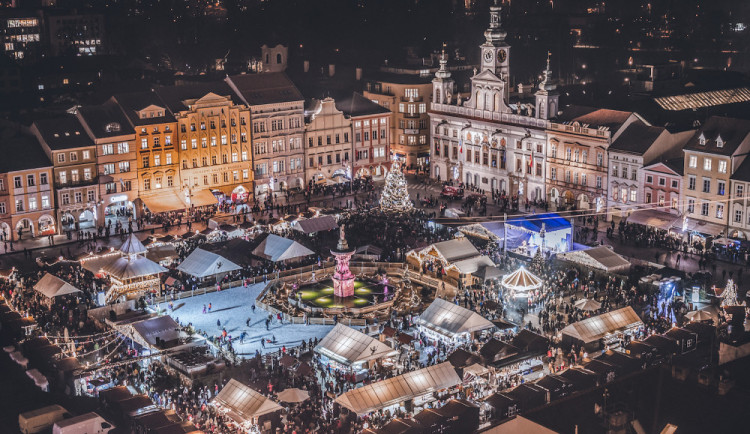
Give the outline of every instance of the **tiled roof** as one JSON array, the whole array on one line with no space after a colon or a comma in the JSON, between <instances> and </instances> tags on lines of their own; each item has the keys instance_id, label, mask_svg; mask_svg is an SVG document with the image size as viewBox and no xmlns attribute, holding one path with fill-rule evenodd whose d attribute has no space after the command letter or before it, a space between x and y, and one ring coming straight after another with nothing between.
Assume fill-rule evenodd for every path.
<instances>
[{"instance_id":1,"label":"tiled roof","mask_svg":"<svg viewBox=\"0 0 750 434\"><path fill-rule=\"evenodd\" d=\"M121 109L115 102L110 100L100 105L95 105L83 106L79 108L80 115L87 126L96 139L115 137L134 134L134 130Z\"/></svg>"},{"instance_id":2,"label":"tiled roof","mask_svg":"<svg viewBox=\"0 0 750 434\"><path fill-rule=\"evenodd\" d=\"M155 91L169 110L173 113L189 110L189 104L211 93L221 96L228 97L236 104L244 104L241 99L225 81L214 81L210 82L199 82L174 86L157 87Z\"/></svg>"},{"instance_id":3,"label":"tiled roof","mask_svg":"<svg viewBox=\"0 0 750 434\"><path fill-rule=\"evenodd\" d=\"M12 155L14 158L0 158L0 173L47 167L51 167L52 164L47 155L43 150L36 137L24 130L19 126L5 126L0 129L0 148L5 155Z\"/></svg>"},{"instance_id":4,"label":"tiled roof","mask_svg":"<svg viewBox=\"0 0 750 434\"><path fill-rule=\"evenodd\" d=\"M336 107L347 115L351 117L390 113L391 111L366 98L359 93L353 92L349 98L336 101Z\"/></svg>"},{"instance_id":5,"label":"tiled roof","mask_svg":"<svg viewBox=\"0 0 750 434\"><path fill-rule=\"evenodd\" d=\"M578 122L582 124L587 124L591 128L606 127L614 133L624 124L633 113L631 112L582 106L570 106L563 111L562 115L558 118L558 122Z\"/></svg>"},{"instance_id":6,"label":"tiled roof","mask_svg":"<svg viewBox=\"0 0 750 434\"><path fill-rule=\"evenodd\" d=\"M261 74L248 74L231 76L226 78L225 81L234 88L237 94L250 106L297 101L303 101L304 98L298 89L285 73L263 73Z\"/></svg>"},{"instance_id":7,"label":"tiled roof","mask_svg":"<svg viewBox=\"0 0 750 434\"><path fill-rule=\"evenodd\" d=\"M610 150L620 151L642 155L648 151L648 150L661 135L665 130L665 128L646 125L642 122L638 121L630 124L610 146Z\"/></svg>"},{"instance_id":8,"label":"tiled roof","mask_svg":"<svg viewBox=\"0 0 750 434\"><path fill-rule=\"evenodd\" d=\"M35 121L33 125L40 133L41 137L51 150L61 150L95 146L93 142L85 132L83 127L75 116L71 115L58 118L39 120Z\"/></svg>"},{"instance_id":9,"label":"tiled roof","mask_svg":"<svg viewBox=\"0 0 750 434\"><path fill-rule=\"evenodd\" d=\"M736 171L732 174L731 179L738 181L750 182L750 159L746 156L743 162L739 166Z\"/></svg>"},{"instance_id":10,"label":"tiled roof","mask_svg":"<svg viewBox=\"0 0 750 434\"><path fill-rule=\"evenodd\" d=\"M137 126L144 125L150 125L160 123L176 122L174 117L167 109L166 105L155 91L152 90L148 91L123 93L114 95L113 98L119 105L130 121L131 125ZM164 116L157 117L141 118L137 112L149 106L165 107Z\"/></svg>"},{"instance_id":11,"label":"tiled roof","mask_svg":"<svg viewBox=\"0 0 750 434\"><path fill-rule=\"evenodd\" d=\"M750 133L750 120L732 118L716 116L711 116L686 144L685 149L721 155L732 155L741 143ZM704 144L701 144L701 135L705 140Z\"/></svg>"}]
</instances>

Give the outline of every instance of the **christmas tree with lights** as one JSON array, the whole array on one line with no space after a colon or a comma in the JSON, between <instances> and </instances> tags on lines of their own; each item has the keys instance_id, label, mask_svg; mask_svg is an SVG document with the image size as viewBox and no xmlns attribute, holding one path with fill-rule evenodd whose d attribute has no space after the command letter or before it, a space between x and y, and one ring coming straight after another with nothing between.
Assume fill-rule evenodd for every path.
<instances>
[{"instance_id":1,"label":"christmas tree with lights","mask_svg":"<svg viewBox=\"0 0 750 434\"><path fill-rule=\"evenodd\" d=\"M538 248L532 260L531 267L532 271L538 274L542 274L544 270L545 263L545 259L540 247Z\"/></svg>"},{"instance_id":2,"label":"christmas tree with lights","mask_svg":"<svg viewBox=\"0 0 750 434\"><path fill-rule=\"evenodd\" d=\"M394 162L389 173L387 174L380 200L380 209L386 212L407 212L413 210L413 205L410 199L407 187L407 183L404 174L402 173L398 162Z\"/></svg>"},{"instance_id":3,"label":"christmas tree with lights","mask_svg":"<svg viewBox=\"0 0 750 434\"><path fill-rule=\"evenodd\" d=\"M725 289L721 295L722 300L721 305L724 306L736 306L740 304L737 297L737 288L732 279L727 281Z\"/></svg>"}]
</instances>

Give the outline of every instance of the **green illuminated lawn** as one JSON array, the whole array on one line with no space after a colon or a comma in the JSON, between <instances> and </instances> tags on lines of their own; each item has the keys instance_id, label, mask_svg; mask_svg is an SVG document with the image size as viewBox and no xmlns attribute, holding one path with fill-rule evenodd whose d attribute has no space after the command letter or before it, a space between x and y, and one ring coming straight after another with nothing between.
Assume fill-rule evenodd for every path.
<instances>
[{"instance_id":1,"label":"green illuminated lawn","mask_svg":"<svg viewBox=\"0 0 750 434\"><path fill-rule=\"evenodd\" d=\"M378 283L355 280L354 285L354 296L344 299L337 299L333 294L333 283L330 279L315 284L303 286L298 292L302 301L309 306L325 308L363 307L375 304L376 296L379 303L382 302L384 298L385 289L383 285ZM389 295L392 295L394 290L392 287L388 287Z\"/></svg>"}]
</instances>

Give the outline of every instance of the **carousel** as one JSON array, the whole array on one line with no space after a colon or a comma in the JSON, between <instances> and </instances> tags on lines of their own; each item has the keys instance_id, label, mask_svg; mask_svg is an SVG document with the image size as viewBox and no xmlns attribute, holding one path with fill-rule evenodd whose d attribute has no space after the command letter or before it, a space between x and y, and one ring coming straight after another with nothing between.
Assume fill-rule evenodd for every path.
<instances>
[{"instance_id":1,"label":"carousel","mask_svg":"<svg viewBox=\"0 0 750 434\"><path fill-rule=\"evenodd\" d=\"M530 272L523 266L514 272L506 276L502 279L501 284L504 289L508 290L513 298L528 297L530 292L540 289L543 283L541 279Z\"/></svg>"},{"instance_id":2,"label":"carousel","mask_svg":"<svg viewBox=\"0 0 750 434\"><path fill-rule=\"evenodd\" d=\"M146 257L147 249L132 232L119 250L102 256L92 256L81 261L83 267L97 275L105 275L110 278L111 286L106 293L105 299L107 303L112 302L122 296L128 296L135 297L144 292L158 292L161 284L160 275L168 270Z\"/></svg>"}]
</instances>

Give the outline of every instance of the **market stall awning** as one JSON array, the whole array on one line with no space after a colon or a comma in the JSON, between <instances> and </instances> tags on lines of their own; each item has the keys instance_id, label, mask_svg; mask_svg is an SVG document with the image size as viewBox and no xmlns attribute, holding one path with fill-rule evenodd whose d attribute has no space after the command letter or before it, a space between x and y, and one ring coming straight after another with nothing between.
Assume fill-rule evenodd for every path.
<instances>
[{"instance_id":1,"label":"market stall awning","mask_svg":"<svg viewBox=\"0 0 750 434\"><path fill-rule=\"evenodd\" d=\"M198 207L210 205L216 205L218 202L218 200L214 194L208 189L203 190L193 191L190 200L190 204L193 206Z\"/></svg>"},{"instance_id":2,"label":"market stall awning","mask_svg":"<svg viewBox=\"0 0 750 434\"><path fill-rule=\"evenodd\" d=\"M398 354L398 352L384 343L367 335L345 325L339 323L326 335L314 349L314 351L347 366L385 357L389 357Z\"/></svg>"},{"instance_id":3,"label":"market stall awning","mask_svg":"<svg viewBox=\"0 0 750 434\"><path fill-rule=\"evenodd\" d=\"M81 291L69 283L47 272L34 287L35 291L39 292L48 298L52 298L75 293L81 292Z\"/></svg>"},{"instance_id":4,"label":"market stall awning","mask_svg":"<svg viewBox=\"0 0 750 434\"><path fill-rule=\"evenodd\" d=\"M298 242L273 234L268 234L253 251L254 255L274 262L295 259L312 255L315 253Z\"/></svg>"},{"instance_id":5,"label":"market stall awning","mask_svg":"<svg viewBox=\"0 0 750 434\"><path fill-rule=\"evenodd\" d=\"M475 312L442 299L436 298L424 312L419 317L418 324L450 338L463 333L468 333L492 328L494 326L491 322Z\"/></svg>"},{"instance_id":6,"label":"market stall awning","mask_svg":"<svg viewBox=\"0 0 750 434\"><path fill-rule=\"evenodd\" d=\"M429 393L455 386L461 383L461 380L449 362L442 363L370 384L349 391L336 398L335 402L359 415L363 415Z\"/></svg>"},{"instance_id":7,"label":"market stall awning","mask_svg":"<svg viewBox=\"0 0 750 434\"><path fill-rule=\"evenodd\" d=\"M589 249L574 251L558 254L556 258L565 260L593 268L610 272L624 272L630 269L630 262L606 246L600 246Z\"/></svg>"},{"instance_id":8,"label":"market stall awning","mask_svg":"<svg viewBox=\"0 0 750 434\"><path fill-rule=\"evenodd\" d=\"M141 197L141 199L151 213L157 213L168 212L178 210L184 210L186 207L185 203L180 196L180 194L173 191L167 191L157 195Z\"/></svg>"},{"instance_id":9,"label":"market stall awning","mask_svg":"<svg viewBox=\"0 0 750 434\"><path fill-rule=\"evenodd\" d=\"M562 330L563 335L569 336L585 343L593 342L609 334L622 331L631 328L644 325L632 307L628 306L623 308L585 319L569 325Z\"/></svg>"},{"instance_id":10,"label":"market stall awning","mask_svg":"<svg viewBox=\"0 0 750 434\"><path fill-rule=\"evenodd\" d=\"M180 336L180 326L169 314L151 318L131 324L134 333L133 338L143 345L157 348L157 337L160 341L169 342L177 340Z\"/></svg>"},{"instance_id":11,"label":"market stall awning","mask_svg":"<svg viewBox=\"0 0 750 434\"><path fill-rule=\"evenodd\" d=\"M466 259L454 262L450 265L454 266L461 274L471 274L477 271L481 268L495 267L495 265L489 257L485 256L477 256L475 257Z\"/></svg>"},{"instance_id":12,"label":"market stall awning","mask_svg":"<svg viewBox=\"0 0 750 434\"><path fill-rule=\"evenodd\" d=\"M294 221L292 224L292 228L307 234L338 229L338 225L334 216L326 215L328 216L324 216Z\"/></svg>"},{"instance_id":13,"label":"market stall awning","mask_svg":"<svg viewBox=\"0 0 750 434\"><path fill-rule=\"evenodd\" d=\"M628 216L627 221L629 223L633 223L665 230L669 230L673 225L677 219L680 219L680 225L681 223L681 218L674 214L664 211L656 209L640 209L635 211L634 211Z\"/></svg>"},{"instance_id":14,"label":"market stall awning","mask_svg":"<svg viewBox=\"0 0 750 434\"><path fill-rule=\"evenodd\" d=\"M280 405L247 386L234 379L230 379L224 387L212 400L213 403L219 405L227 410L227 415L239 424L243 424L247 422L253 423L255 418L283 409Z\"/></svg>"},{"instance_id":15,"label":"market stall awning","mask_svg":"<svg viewBox=\"0 0 750 434\"><path fill-rule=\"evenodd\" d=\"M724 232L725 226L718 224L695 219L693 218L688 218L686 228L686 232L695 232L704 235L714 237ZM679 218L672 224L672 229L677 232L683 232L683 218Z\"/></svg>"},{"instance_id":16,"label":"market stall awning","mask_svg":"<svg viewBox=\"0 0 750 434\"><path fill-rule=\"evenodd\" d=\"M197 248L181 263L177 267L178 270L195 277L202 278L219 274L240 270L240 266L225 258L215 253L205 250L201 248Z\"/></svg>"},{"instance_id":17,"label":"market stall awning","mask_svg":"<svg viewBox=\"0 0 750 434\"><path fill-rule=\"evenodd\" d=\"M467 238L458 238L451 240L435 243L421 250L419 254L437 256L449 263L478 256L481 254Z\"/></svg>"},{"instance_id":18,"label":"market stall awning","mask_svg":"<svg viewBox=\"0 0 750 434\"><path fill-rule=\"evenodd\" d=\"M131 279L147 276L157 275L166 272L167 269L152 261L142 256L136 256L131 258L123 256L117 257L113 260L103 264L97 272L101 271L120 280Z\"/></svg>"}]
</instances>

